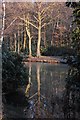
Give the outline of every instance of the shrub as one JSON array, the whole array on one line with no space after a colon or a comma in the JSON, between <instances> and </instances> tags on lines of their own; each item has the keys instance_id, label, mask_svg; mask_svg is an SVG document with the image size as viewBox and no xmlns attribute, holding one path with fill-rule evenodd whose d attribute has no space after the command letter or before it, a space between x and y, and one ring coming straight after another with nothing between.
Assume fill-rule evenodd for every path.
<instances>
[{"instance_id":1,"label":"shrub","mask_svg":"<svg viewBox=\"0 0 80 120\"><path fill-rule=\"evenodd\" d=\"M28 83L28 78L27 69L25 68L23 63L22 62L22 57L20 55L13 53L12 53L8 51L3 51L2 54L2 85L3 99L4 97L7 101L8 103L8 101L13 102L11 98L15 99L15 97L16 96L12 97L15 92L15 95L18 95L17 97L19 98L20 97L18 96L24 96L25 99L25 96L23 92L23 95L22 94L22 92L19 92L18 89L22 87L24 85ZM13 94L12 95L12 96L9 95ZM4 98L3 101L4 103ZM18 99L19 100L20 102L20 99ZM17 101L16 104L18 103ZM22 97L21 99L23 99Z\"/></svg>"},{"instance_id":2,"label":"shrub","mask_svg":"<svg viewBox=\"0 0 80 120\"><path fill-rule=\"evenodd\" d=\"M59 47L53 46L49 46L46 50L42 52L42 55L53 56L61 56L70 55L74 55L75 54L73 50L73 49L65 47Z\"/></svg>"}]
</instances>

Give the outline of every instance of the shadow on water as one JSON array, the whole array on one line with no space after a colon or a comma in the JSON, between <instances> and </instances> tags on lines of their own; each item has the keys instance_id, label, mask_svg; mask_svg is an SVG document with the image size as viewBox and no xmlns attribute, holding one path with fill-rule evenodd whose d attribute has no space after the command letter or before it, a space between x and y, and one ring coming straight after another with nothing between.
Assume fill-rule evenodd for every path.
<instances>
[{"instance_id":1,"label":"shadow on water","mask_svg":"<svg viewBox=\"0 0 80 120\"><path fill-rule=\"evenodd\" d=\"M3 104L3 119L1 120L8 120L6 119L10 120L18 118L24 118L24 112L25 106L28 106L28 102L27 98L24 93L20 90L18 91L11 92L5 95L5 99L4 96L2 96L4 100L2 100Z\"/></svg>"}]
</instances>

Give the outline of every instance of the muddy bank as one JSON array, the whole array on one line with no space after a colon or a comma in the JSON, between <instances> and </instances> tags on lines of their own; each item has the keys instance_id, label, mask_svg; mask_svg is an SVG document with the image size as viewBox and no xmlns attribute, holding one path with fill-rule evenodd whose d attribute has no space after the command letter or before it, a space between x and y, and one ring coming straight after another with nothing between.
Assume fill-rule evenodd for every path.
<instances>
[{"instance_id":1,"label":"muddy bank","mask_svg":"<svg viewBox=\"0 0 80 120\"><path fill-rule=\"evenodd\" d=\"M51 63L60 63L60 59L56 57L43 56L39 56L41 57L34 57L24 58L23 61L26 62L38 62Z\"/></svg>"}]
</instances>

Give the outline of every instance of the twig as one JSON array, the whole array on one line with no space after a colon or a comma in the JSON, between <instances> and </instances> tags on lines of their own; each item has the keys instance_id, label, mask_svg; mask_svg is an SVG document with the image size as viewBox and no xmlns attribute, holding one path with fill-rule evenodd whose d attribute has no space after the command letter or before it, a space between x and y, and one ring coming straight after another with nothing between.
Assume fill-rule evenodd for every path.
<instances>
[{"instance_id":1,"label":"twig","mask_svg":"<svg viewBox=\"0 0 80 120\"><path fill-rule=\"evenodd\" d=\"M29 98L30 99L31 99L38 94L36 93Z\"/></svg>"}]
</instances>

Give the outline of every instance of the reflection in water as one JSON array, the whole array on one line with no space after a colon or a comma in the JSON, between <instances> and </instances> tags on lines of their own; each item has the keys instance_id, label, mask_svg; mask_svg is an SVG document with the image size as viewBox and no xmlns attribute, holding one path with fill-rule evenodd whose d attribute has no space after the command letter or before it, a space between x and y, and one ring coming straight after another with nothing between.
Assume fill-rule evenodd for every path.
<instances>
[{"instance_id":1,"label":"reflection in water","mask_svg":"<svg viewBox=\"0 0 80 120\"><path fill-rule=\"evenodd\" d=\"M31 63L29 63L29 77L28 84L26 88L25 94L28 98L29 96L29 92L31 85Z\"/></svg>"},{"instance_id":2,"label":"reflection in water","mask_svg":"<svg viewBox=\"0 0 80 120\"><path fill-rule=\"evenodd\" d=\"M38 119L40 115L40 65L37 65L37 78L38 90L38 100L37 109L37 113L38 117L37 115Z\"/></svg>"},{"instance_id":3,"label":"reflection in water","mask_svg":"<svg viewBox=\"0 0 80 120\"><path fill-rule=\"evenodd\" d=\"M57 64L55 65L51 64L53 65L46 63L27 63L29 64L25 64L29 67L29 84L30 82L32 83L30 87L30 90L28 91L28 87L27 85L26 92L27 90L29 95L29 101L30 105L28 109L26 111L27 118L64 118L63 109L63 94L65 90L65 82L64 78L65 79L67 75L68 67L67 65Z\"/></svg>"},{"instance_id":4,"label":"reflection in water","mask_svg":"<svg viewBox=\"0 0 80 120\"><path fill-rule=\"evenodd\" d=\"M80 119L80 74L78 68L71 68L68 70L69 67L67 65L61 64L57 64L39 63L26 63L26 65L29 69L29 73L28 78L29 82L27 86L25 84L20 90L23 90L22 93L19 91L16 93L11 94L7 96L8 102L10 102L8 105L6 105L4 110L3 110L5 114L4 113L4 118L13 118L14 116L15 120L17 118L61 118L59 119L64 118L62 119L66 120L67 117L68 119L73 118L73 120L76 118ZM27 103L27 98L24 96L26 95L28 98L29 103L28 101ZM25 95L23 93L25 90ZM25 85L26 86L26 90L25 87ZM16 108L15 106L16 104ZM10 98L10 101L9 100ZM12 102L13 101L15 102Z\"/></svg>"}]
</instances>

